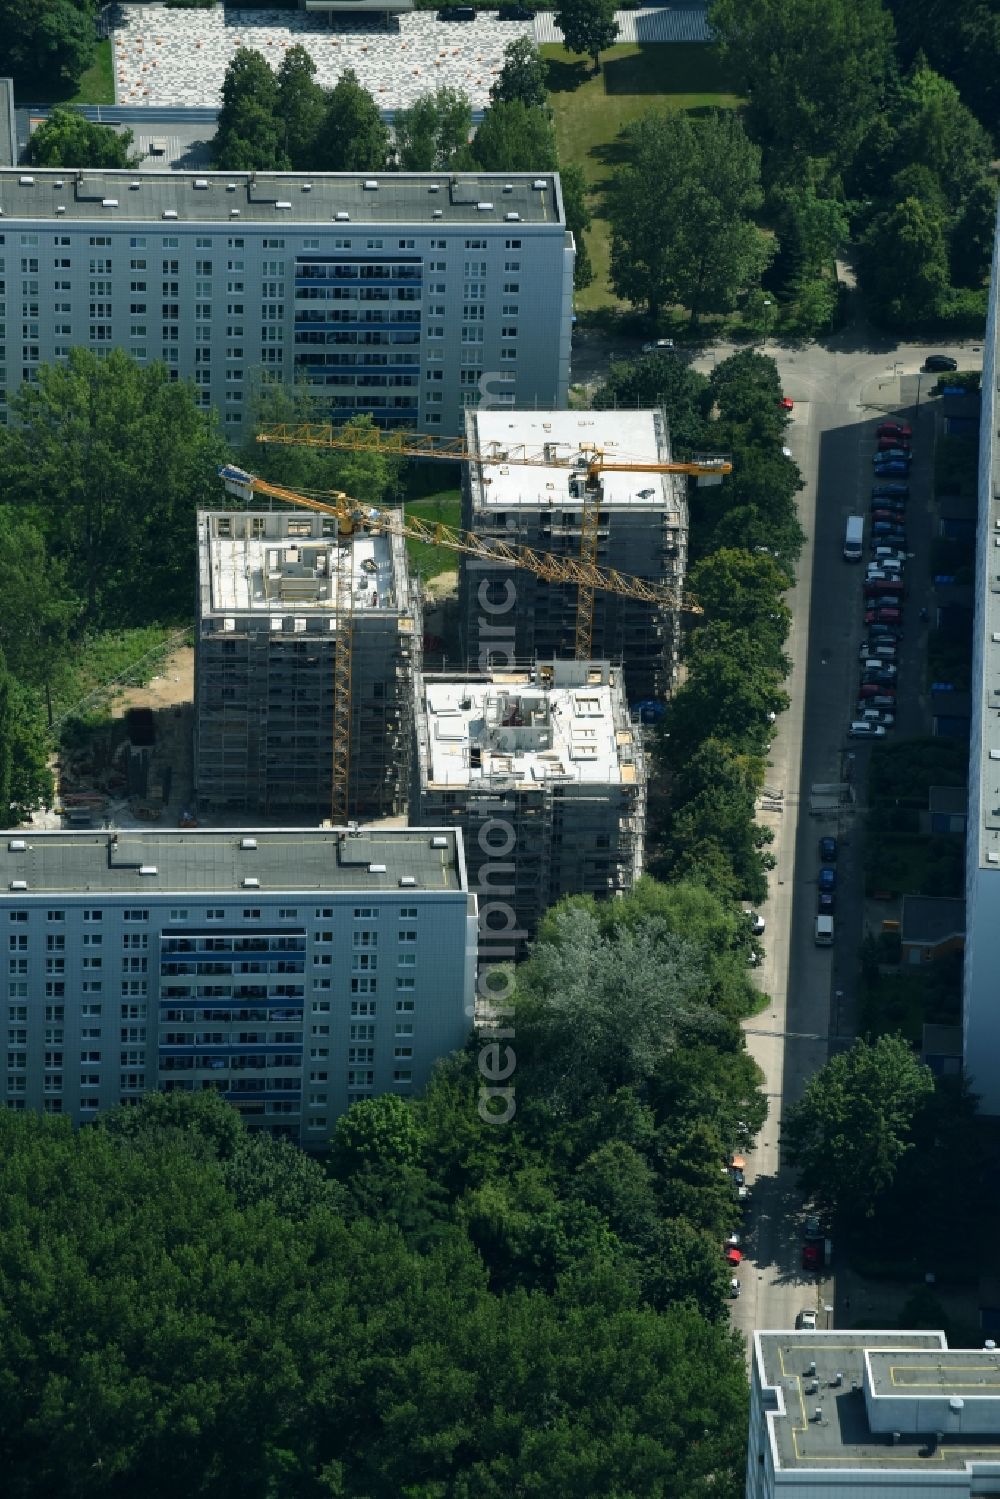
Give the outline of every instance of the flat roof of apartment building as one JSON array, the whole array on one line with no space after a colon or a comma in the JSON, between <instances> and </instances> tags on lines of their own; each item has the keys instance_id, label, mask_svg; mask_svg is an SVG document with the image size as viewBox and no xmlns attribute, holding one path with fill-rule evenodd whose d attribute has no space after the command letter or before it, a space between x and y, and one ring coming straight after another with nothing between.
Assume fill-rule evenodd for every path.
<instances>
[{"instance_id":1,"label":"flat roof of apartment building","mask_svg":"<svg viewBox=\"0 0 1000 1499\"><path fill-rule=\"evenodd\" d=\"M472 787L500 777L510 783L536 788L556 782L595 785L635 785L641 774L641 758L628 716L619 676L607 663L556 662L532 671L493 672L489 678L424 677L418 691L419 731L426 754L421 773L428 788Z\"/></svg>"},{"instance_id":2,"label":"flat roof of apartment building","mask_svg":"<svg viewBox=\"0 0 1000 1499\"><path fill-rule=\"evenodd\" d=\"M334 519L304 511L246 512L215 511L198 513L199 573L202 593L201 616L269 613L274 616L329 614L331 629L339 595L349 590L353 613L398 612L411 607L404 543L399 537L358 532L347 538L337 538Z\"/></svg>"},{"instance_id":3,"label":"flat roof of apartment building","mask_svg":"<svg viewBox=\"0 0 1000 1499\"><path fill-rule=\"evenodd\" d=\"M245 899L290 892L353 892L364 895L406 888L414 893L465 892L467 883L461 832L434 828L359 830L289 828L260 831L255 829L11 832L0 842L0 889L9 903L74 894L152 897L163 894L238 895Z\"/></svg>"},{"instance_id":4,"label":"flat roof of apartment building","mask_svg":"<svg viewBox=\"0 0 1000 1499\"><path fill-rule=\"evenodd\" d=\"M103 171L31 168L0 171L0 210L7 219L81 219L101 225L157 221L165 226L187 222L226 224L238 231L241 224L264 225L272 229L295 224L366 227L379 224L492 226L565 227L558 174L547 172L522 174L378 173L278 173L150 171ZM398 248L387 242L386 252Z\"/></svg>"},{"instance_id":5,"label":"flat roof of apartment building","mask_svg":"<svg viewBox=\"0 0 1000 1499\"><path fill-rule=\"evenodd\" d=\"M969 1464L1000 1462L1000 1349L948 1349L944 1332L862 1331L757 1331L754 1335L754 1360L762 1389L776 1471L831 1470L842 1487L851 1471L882 1470L902 1478L910 1467L925 1477L934 1470L962 1470Z\"/></svg>"},{"instance_id":6,"label":"flat roof of apartment building","mask_svg":"<svg viewBox=\"0 0 1000 1499\"><path fill-rule=\"evenodd\" d=\"M588 456L601 449L608 462L658 463L672 461L665 417L661 411L521 411L469 409L466 416L467 442L487 460L480 473L478 464L473 470L473 487L477 503L497 508L564 506L569 499L569 480L585 473ZM622 472L602 471L602 506L657 510L677 507L677 476L637 471ZM530 465L512 460L526 456L538 461ZM544 461L548 454L556 461L547 466Z\"/></svg>"}]
</instances>

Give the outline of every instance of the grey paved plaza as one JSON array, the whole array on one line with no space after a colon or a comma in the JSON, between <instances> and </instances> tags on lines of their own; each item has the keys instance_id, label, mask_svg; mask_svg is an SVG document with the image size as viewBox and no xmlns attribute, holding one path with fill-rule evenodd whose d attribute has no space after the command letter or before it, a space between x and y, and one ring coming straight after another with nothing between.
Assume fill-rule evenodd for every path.
<instances>
[{"instance_id":1,"label":"grey paved plaza","mask_svg":"<svg viewBox=\"0 0 1000 1499\"><path fill-rule=\"evenodd\" d=\"M386 113L408 106L419 96L446 84L467 93L476 112L487 106L490 86L502 64L504 48L519 35L532 35L540 43L562 40L549 12L540 14L533 22L501 22L492 12L480 12L475 22L439 22L431 11L407 13L386 22L367 17L333 18L286 10L180 10L156 5L122 8L122 24L113 31L117 104L218 107L225 69L239 47L255 48L277 69L286 50L297 43L305 46L317 65L317 82L329 88L350 67ZM652 8L618 13L621 41L666 42L707 40L704 10Z\"/></svg>"}]
</instances>

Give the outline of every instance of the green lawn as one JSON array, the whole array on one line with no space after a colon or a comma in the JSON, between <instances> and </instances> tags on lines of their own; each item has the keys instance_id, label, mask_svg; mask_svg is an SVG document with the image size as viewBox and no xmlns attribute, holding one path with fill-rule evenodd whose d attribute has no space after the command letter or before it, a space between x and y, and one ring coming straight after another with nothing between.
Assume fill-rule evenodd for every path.
<instances>
[{"instance_id":1,"label":"green lawn","mask_svg":"<svg viewBox=\"0 0 1000 1499\"><path fill-rule=\"evenodd\" d=\"M66 102L77 104L115 104L114 69L111 38L98 42L94 63L81 75L76 92Z\"/></svg>"},{"instance_id":2,"label":"green lawn","mask_svg":"<svg viewBox=\"0 0 1000 1499\"><path fill-rule=\"evenodd\" d=\"M593 75L590 60L569 52L558 44L540 48L548 66L549 103L553 111L561 162L580 164L593 190L591 204L595 219L587 239L595 274L591 287L575 296L578 311L619 304L607 284L610 254L609 225L600 215L602 185L610 179L623 153L617 139L625 124L653 109L703 110L736 106L741 100L730 88L718 59L707 44L621 44L603 54L601 73Z\"/></svg>"},{"instance_id":3,"label":"green lawn","mask_svg":"<svg viewBox=\"0 0 1000 1499\"><path fill-rule=\"evenodd\" d=\"M455 527L460 526L461 514L461 494L459 489L443 489L420 499L406 502L405 511L408 518L416 518L429 523L440 523ZM408 540L407 545L410 564L425 579L458 569L458 554L450 550L430 544Z\"/></svg>"}]
</instances>

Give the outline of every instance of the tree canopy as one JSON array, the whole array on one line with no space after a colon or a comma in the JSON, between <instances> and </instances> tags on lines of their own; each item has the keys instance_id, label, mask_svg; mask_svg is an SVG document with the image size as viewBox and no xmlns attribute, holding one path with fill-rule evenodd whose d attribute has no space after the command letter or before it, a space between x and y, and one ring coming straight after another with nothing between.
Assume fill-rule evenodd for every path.
<instances>
[{"instance_id":1,"label":"tree canopy","mask_svg":"<svg viewBox=\"0 0 1000 1499\"><path fill-rule=\"evenodd\" d=\"M361 85L354 71L347 68L329 94L325 116L316 140L316 168L333 171L371 171L384 169L390 153L389 135L375 100Z\"/></svg>"},{"instance_id":2,"label":"tree canopy","mask_svg":"<svg viewBox=\"0 0 1000 1499\"><path fill-rule=\"evenodd\" d=\"M546 108L547 104L547 76L546 67L533 40L525 35L505 46L502 66L490 88L489 99L491 105L518 101L528 107Z\"/></svg>"},{"instance_id":3,"label":"tree canopy","mask_svg":"<svg viewBox=\"0 0 1000 1499\"><path fill-rule=\"evenodd\" d=\"M94 6L90 0L0 0L0 75L12 75L19 94L43 87L74 85L93 59L96 43Z\"/></svg>"},{"instance_id":4,"label":"tree canopy","mask_svg":"<svg viewBox=\"0 0 1000 1499\"><path fill-rule=\"evenodd\" d=\"M215 166L223 170L288 170L291 164L285 147L284 132L277 119L278 85L274 74L261 52L240 46L227 67L222 86L222 101L212 148Z\"/></svg>"},{"instance_id":5,"label":"tree canopy","mask_svg":"<svg viewBox=\"0 0 1000 1499\"><path fill-rule=\"evenodd\" d=\"M771 255L768 241L749 217L764 201L760 183L760 151L748 139L738 118L729 112L715 112L697 119L681 113L643 115L624 132L628 160L615 179L610 198L612 284L619 295L646 308L654 321L663 307L677 302L689 308L694 323L702 311L732 309L739 295L757 282Z\"/></svg>"},{"instance_id":6,"label":"tree canopy","mask_svg":"<svg viewBox=\"0 0 1000 1499\"><path fill-rule=\"evenodd\" d=\"M554 131L548 112L537 106L527 106L517 98L510 102L498 102L487 109L473 139L471 150L475 164L485 172L554 170L559 164Z\"/></svg>"},{"instance_id":7,"label":"tree canopy","mask_svg":"<svg viewBox=\"0 0 1000 1499\"><path fill-rule=\"evenodd\" d=\"M599 70L601 52L613 45L618 35L615 0L560 0L554 17L555 23L562 31L566 47L571 51L590 56L593 60L595 73Z\"/></svg>"},{"instance_id":8,"label":"tree canopy","mask_svg":"<svg viewBox=\"0 0 1000 1499\"><path fill-rule=\"evenodd\" d=\"M422 95L409 107L396 112L392 121L397 163L401 170L410 171L444 170L465 158L472 126L472 111L468 96L453 88L441 87L436 92Z\"/></svg>"},{"instance_id":9,"label":"tree canopy","mask_svg":"<svg viewBox=\"0 0 1000 1499\"><path fill-rule=\"evenodd\" d=\"M58 108L32 132L28 146L28 161L42 167L73 167L95 169L123 169L139 165L140 155L130 151L134 138L133 131L128 128L118 131L109 126L93 123L74 109Z\"/></svg>"},{"instance_id":10,"label":"tree canopy","mask_svg":"<svg viewBox=\"0 0 1000 1499\"><path fill-rule=\"evenodd\" d=\"M37 523L72 592L82 601L84 618L91 627L148 622L151 616L166 619L188 616L194 580L195 511L218 501L216 471L226 452L214 415L198 408L192 386L171 380L164 365L137 366L124 351L113 349L105 358L85 348L73 348L65 364L40 366L37 383L22 385L15 402L17 425L0 431L0 484L5 498Z\"/></svg>"}]
</instances>

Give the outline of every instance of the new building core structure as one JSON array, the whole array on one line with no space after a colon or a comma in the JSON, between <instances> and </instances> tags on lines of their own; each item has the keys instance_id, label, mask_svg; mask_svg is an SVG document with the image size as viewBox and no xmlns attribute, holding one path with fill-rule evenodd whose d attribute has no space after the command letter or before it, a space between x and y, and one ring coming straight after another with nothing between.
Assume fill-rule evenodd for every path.
<instances>
[{"instance_id":1,"label":"new building core structure","mask_svg":"<svg viewBox=\"0 0 1000 1499\"><path fill-rule=\"evenodd\" d=\"M413 673L420 663L422 631L419 591L409 577L404 541L396 535L339 534L337 519L311 511L207 511L198 516L199 591L195 651L195 788L198 807L216 814L258 814L319 821L330 816L333 780L335 671L338 629L351 629L349 808L349 816L370 819L405 813L412 737Z\"/></svg>"},{"instance_id":2,"label":"new building core structure","mask_svg":"<svg viewBox=\"0 0 1000 1499\"><path fill-rule=\"evenodd\" d=\"M122 348L143 364L158 360L197 385L199 403L219 410L227 435L237 437L245 426L254 374L310 382L318 418L340 422L369 411L381 423L458 434L465 410L485 394L497 406L561 405L568 390L574 256L558 174L315 174L56 170L0 170L0 304L9 332L0 357L0 421L20 384L34 378L39 363L59 361L71 347Z\"/></svg>"},{"instance_id":3,"label":"new building core structure","mask_svg":"<svg viewBox=\"0 0 1000 1499\"><path fill-rule=\"evenodd\" d=\"M966 832L966 926L963 995L963 1047L965 1070L985 1114L1000 1114L1000 785L1000 437L1000 394L996 385L1000 377L998 303L1000 296L1000 228L995 238L988 320L983 350L978 497L979 501L972 673L968 818Z\"/></svg>"},{"instance_id":4,"label":"new building core structure","mask_svg":"<svg viewBox=\"0 0 1000 1499\"><path fill-rule=\"evenodd\" d=\"M989 1344L980 1349L950 1349L943 1331L792 1331L755 1331L753 1340L746 1499L913 1499L918 1496L964 1499L1000 1492L1000 1351Z\"/></svg>"},{"instance_id":5,"label":"new building core structure","mask_svg":"<svg viewBox=\"0 0 1000 1499\"><path fill-rule=\"evenodd\" d=\"M665 414L661 411L476 410L466 413L467 446L488 461L463 466L463 527L482 535L577 559L581 554L585 501L596 508L597 565L667 585L679 595L685 579L688 529L686 478L682 475L639 471L601 472L591 498L587 500L587 461L597 448L609 462L666 463L672 458ZM574 656L578 590L571 584L552 584L525 571L472 558L463 561L460 582L460 609L468 664L471 670L530 665L531 661ZM666 697L674 684L679 653L679 613L599 589L594 597L591 657L622 664L629 701ZM551 456L553 466L504 463L502 455L522 448Z\"/></svg>"},{"instance_id":6,"label":"new building core structure","mask_svg":"<svg viewBox=\"0 0 1000 1499\"><path fill-rule=\"evenodd\" d=\"M620 673L604 662L555 661L527 671L492 672L477 678L447 675L416 677L414 781L410 811L410 823L453 826L462 829L471 888L483 902L503 900L513 908L519 933L530 936L547 907L566 894L589 894L602 899L629 892L642 871L646 794L642 746L629 718Z\"/></svg>"},{"instance_id":7,"label":"new building core structure","mask_svg":"<svg viewBox=\"0 0 1000 1499\"><path fill-rule=\"evenodd\" d=\"M6 1105L64 1114L81 1124L108 1107L152 1091L217 1089L253 1124L316 1147L325 1144L336 1117L353 1102L385 1091L408 1095L426 1082L435 1059L464 1044L474 1001L477 935L476 900L469 894L461 838L454 830L288 830L46 832L11 835L0 846L0 919L8 931L8 1031L3 1083Z\"/></svg>"}]
</instances>

